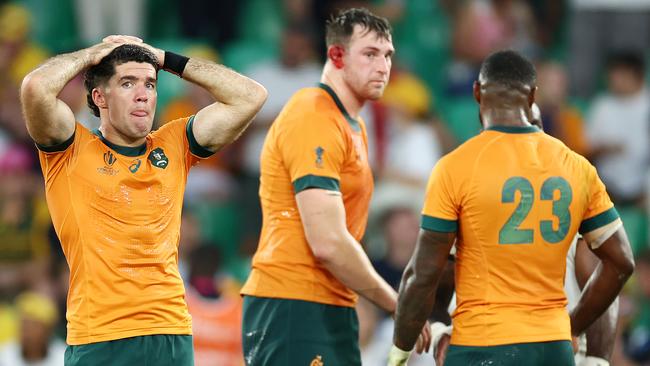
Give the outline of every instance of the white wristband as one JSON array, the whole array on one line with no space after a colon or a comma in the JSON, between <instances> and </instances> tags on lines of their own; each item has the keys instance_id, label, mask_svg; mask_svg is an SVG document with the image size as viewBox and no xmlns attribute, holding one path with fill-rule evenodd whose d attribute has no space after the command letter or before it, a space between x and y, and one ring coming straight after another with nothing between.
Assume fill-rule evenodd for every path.
<instances>
[{"instance_id":1,"label":"white wristband","mask_svg":"<svg viewBox=\"0 0 650 366\"><path fill-rule=\"evenodd\" d=\"M452 329L451 325L447 326L447 325L441 322L434 322L431 326L431 344L435 355L435 353L438 343L443 335L451 336Z\"/></svg>"},{"instance_id":2,"label":"white wristband","mask_svg":"<svg viewBox=\"0 0 650 366\"><path fill-rule=\"evenodd\" d=\"M578 366L609 366L610 364L608 361L599 357L590 356L586 356L583 360Z\"/></svg>"},{"instance_id":3,"label":"white wristband","mask_svg":"<svg viewBox=\"0 0 650 366\"><path fill-rule=\"evenodd\" d=\"M396 346L392 344L388 357L388 361L387 366L402 366L406 365L412 351L406 351L402 350Z\"/></svg>"}]
</instances>

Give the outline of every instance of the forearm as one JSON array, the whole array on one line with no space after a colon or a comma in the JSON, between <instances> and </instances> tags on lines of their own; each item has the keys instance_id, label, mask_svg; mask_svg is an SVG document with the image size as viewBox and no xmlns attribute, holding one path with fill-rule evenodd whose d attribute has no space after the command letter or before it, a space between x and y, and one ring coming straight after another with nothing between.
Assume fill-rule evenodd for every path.
<instances>
[{"instance_id":1,"label":"forearm","mask_svg":"<svg viewBox=\"0 0 650 366\"><path fill-rule=\"evenodd\" d=\"M214 97L217 102L231 106L249 104L257 102L260 98L262 92L260 84L222 65L207 61L195 58L190 58L186 65L182 75L183 79L196 84L204 88Z\"/></svg>"},{"instance_id":2,"label":"forearm","mask_svg":"<svg viewBox=\"0 0 650 366\"><path fill-rule=\"evenodd\" d=\"M586 355L591 356L598 357L606 360L610 360L614 344L613 340L615 337L618 318L618 297L603 314L586 330L587 342L587 350Z\"/></svg>"},{"instance_id":3,"label":"forearm","mask_svg":"<svg viewBox=\"0 0 650 366\"><path fill-rule=\"evenodd\" d=\"M91 58L88 49L83 49L78 51L66 54L62 54L49 59L39 67L34 70L25 78L24 87L30 84L35 84L31 91L34 94L38 93L45 98L51 98L53 101L69 81L91 64Z\"/></svg>"},{"instance_id":4,"label":"forearm","mask_svg":"<svg viewBox=\"0 0 650 366\"><path fill-rule=\"evenodd\" d=\"M411 350L414 346L422 327L430 313L435 301L435 295L437 288L437 279L434 287L430 281L419 278L415 275L413 269L409 266L405 271L400 288L398 304L396 316L396 322L394 338L394 344L399 348L403 350Z\"/></svg>"},{"instance_id":5,"label":"forearm","mask_svg":"<svg viewBox=\"0 0 650 366\"><path fill-rule=\"evenodd\" d=\"M194 128L195 138L199 144L213 151L217 151L223 146L232 142L246 129L255 115L265 102L267 94L266 89L256 82L224 66L210 62L192 58L188 61L183 73L183 78L204 88L215 98L216 102L204 108L196 114Z\"/></svg>"},{"instance_id":6,"label":"forearm","mask_svg":"<svg viewBox=\"0 0 650 366\"><path fill-rule=\"evenodd\" d=\"M397 295L390 285L383 280L375 270L367 256L360 245L348 234L336 248L329 257L321 257L320 261L325 267L329 271L340 281L346 286L373 303L387 312L392 313L395 311Z\"/></svg>"},{"instance_id":7,"label":"forearm","mask_svg":"<svg viewBox=\"0 0 650 366\"><path fill-rule=\"evenodd\" d=\"M579 302L571 314L571 327L573 335L579 335L585 331L612 303L615 300L623 286L629 277L631 273L618 271L613 264L607 262L603 262L598 265L596 270L585 287Z\"/></svg>"}]
</instances>

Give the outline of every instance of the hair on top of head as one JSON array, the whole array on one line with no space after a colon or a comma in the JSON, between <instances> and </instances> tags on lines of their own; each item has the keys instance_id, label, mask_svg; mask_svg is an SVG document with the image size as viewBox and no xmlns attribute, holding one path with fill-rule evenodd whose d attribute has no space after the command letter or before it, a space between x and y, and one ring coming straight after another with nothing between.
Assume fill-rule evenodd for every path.
<instances>
[{"instance_id":1,"label":"hair on top of head","mask_svg":"<svg viewBox=\"0 0 650 366\"><path fill-rule=\"evenodd\" d=\"M645 71L645 63L643 55L641 53L630 50L620 50L612 53L608 56L607 61L607 69L620 68L625 68L631 70L638 75L643 75Z\"/></svg>"},{"instance_id":2,"label":"hair on top of head","mask_svg":"<svg viewBox=\"0 0 650 366\"><path fill-rule=\"evenodd\" d=\"M116 66L128 62L150 63L157 72L159 68L157 57L148 48L133 44L125 44L115 48L97 64L88 68L84 74L84 85L87 91L87 101L88 107L92 110L94 115L99 117L99 109L92 99L92 90L98 86L106 84L110 78L114 75Z\"/></svg>"},{"instance_id":3,"label":"hair on top of head","mask_svg":"<svg viewBox=\"0 0 650 366\"><path fill-rule=\"evenodd\" d=\"M332 16L326 23L326 45L329 46L337 44L346 46L354 30L355 25L359 25L367 31L372 31L376 33L379 38L389 40L391 37L392 30L390 24L386 18L378 16L372 13L368 9L362 8L353 8L340 11L337 16Z\"/></svg>"},{"instance_id":4,"label":"hair on top of head","mask_svg":"<svg viewBox=\"0 0 650 366\"><path fill-rule=\"evenodd\" d=\"M504 50L495 52L486 58L481 65L480 73L488 82L502 84L508 86L528 85L532 87L536 84L536 73L534 65L527 59L517 52L512 50Z\"/></svg>"}]
</instances>

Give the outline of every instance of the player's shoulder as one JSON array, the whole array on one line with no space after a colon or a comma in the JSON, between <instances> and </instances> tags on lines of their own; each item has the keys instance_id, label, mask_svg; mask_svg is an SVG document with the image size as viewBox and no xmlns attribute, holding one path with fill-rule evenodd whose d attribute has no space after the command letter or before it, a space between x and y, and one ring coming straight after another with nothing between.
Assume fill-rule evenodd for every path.
<instances>
[{"instance_id":1,"label":"player's shoulder","mask_svg":"<svg viewBox=\"0 0 650 366\"><path fill-rule=\"evenodd\" d=\"M547 155L551 156L555 161L561 161L557 159L561 159L564 161L570 161L577 164L584 166L591 166L590 162L583 156L578 153L574 151L563 142L559 139L548 134L542 133L540 137L542 141L544 150Z\"/></svg>"},{"instance_id":2,"label":"player's shoulder","mask_svg":"<svg viewBox=\"0 0 650 366\"><path fill-rule=\"evenodd\" d=\"M303 127L309 126L313 127L315 124L324 123L329 125L332 121L336 122L340 113L338 108L326 91L321 88L315 87L307 87L299 90L292 96L283 109L274 123L277 127L282 129L296 127L300 126Z\"/></svg>"},{"instance_id":3,"label":"player's shoulder","mask_svg":"<svg viewBox=\"0 0 650 366\"><path fill-rule=\"evenodd\" d=\"M317 87L307 87L299 90L295 93L293 95L287 104L287 106L293 108L291 109L299 110L306 113L326 113L336 111L336 105L328 94L324 89Z\"/></svg>"}]
</instances>

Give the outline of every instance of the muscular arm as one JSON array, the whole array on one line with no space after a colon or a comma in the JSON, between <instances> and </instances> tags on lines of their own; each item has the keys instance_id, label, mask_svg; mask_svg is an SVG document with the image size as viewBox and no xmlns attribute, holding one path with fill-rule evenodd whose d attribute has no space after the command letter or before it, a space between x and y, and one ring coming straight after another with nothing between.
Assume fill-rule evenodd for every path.
<instances>
[{"instance_id":1,"label":"muscular arm","mask_svg":"<svg viewBox=\"0 0 650 366\"><path fill-rule=\"evenodd\" d=\"M193 132L197 142L202 146L212 151L216 151L225 145L235 140L245 129L266 100L267 92L265 88L256 82L224 66L199 59L191 58L188 62L183 73L183 78L204 88L215 98L216 102L202 109L196 114L193 126Z\"/></svg>"},{"instance_id":2,"label":"muscular arm","mask_svg":"<svg viewBox=\"0 0 650 366\"><path fill-rule=\"evenodd\" d=\"M456 238L456 233L444 233L425 230L421 230L419 236L414 253L404 272L399 291L398 302L395 325L394 340L394 345L403 350L409 350L413 348L421 328L430 313L435 301L435 296L439 281L447 263L449 253Z\"/></svg>"},{"instance_id":3,"label":"muscular arm","mask_svg":"<svg viewBox=\"0 0 650 366\"><path fill-rule=\"evenodd\" d=\"M595 271L586 284L579 302L570 314L572 333L578 335L585 331L615 300L623 286L634 270L634 263L630 246L624 230L622 226L607 239L596 249L591 250L601 261L597 266Z\"/></svg>"},{"instance_id":4,"label":"muscular arm","mask_svg":"<svg viewBox=\"0 0 650 366\"><path fill-rule=\"evenodd\" d=\"M361 246L348 231L345 222L345 211L340 193L321 189L307 189L296 194L296 198L307 240L315 257L339 280L345 285L387 312L394 313L397 295L393 289L378 275ZM421 325L418 333L422 329Z\"/></svg>"},{"instance_id":5,"label":"muscular arm","mask_svg":"<svg viewBox=\"0 0 650 366\"><path fill-rule=\"evenodd\" d=\"M614 344L613 340L615 336L618 316L618 298L616 298L606 311L586 330L587 346L587 356L593 356L608 360L610 359ZM575 272L577 281L580 289L582 290L599 263L599 259L590 251L584 240L580 239L576 248L575 263Z\"/></svg>"},{"instance_id":6,"label":"muscular arm","mask_svg":"<svg viewBox=\"0 0 650 366\"><path fill-rule=\"evenodd\" d=\"M66 84L84 69L89 66L97 63L113 49L122 43L131 40L131 37L115 38L110 42L106 42L75 52L56 56L48 60L42 65L27 75L22 82L20 94L23 112L29 134L36 143L47 146L55 145L69 139L74 132L75 124L75 118L73 113L67 105L57 97Z\"/></svg>"}]
</instances>

